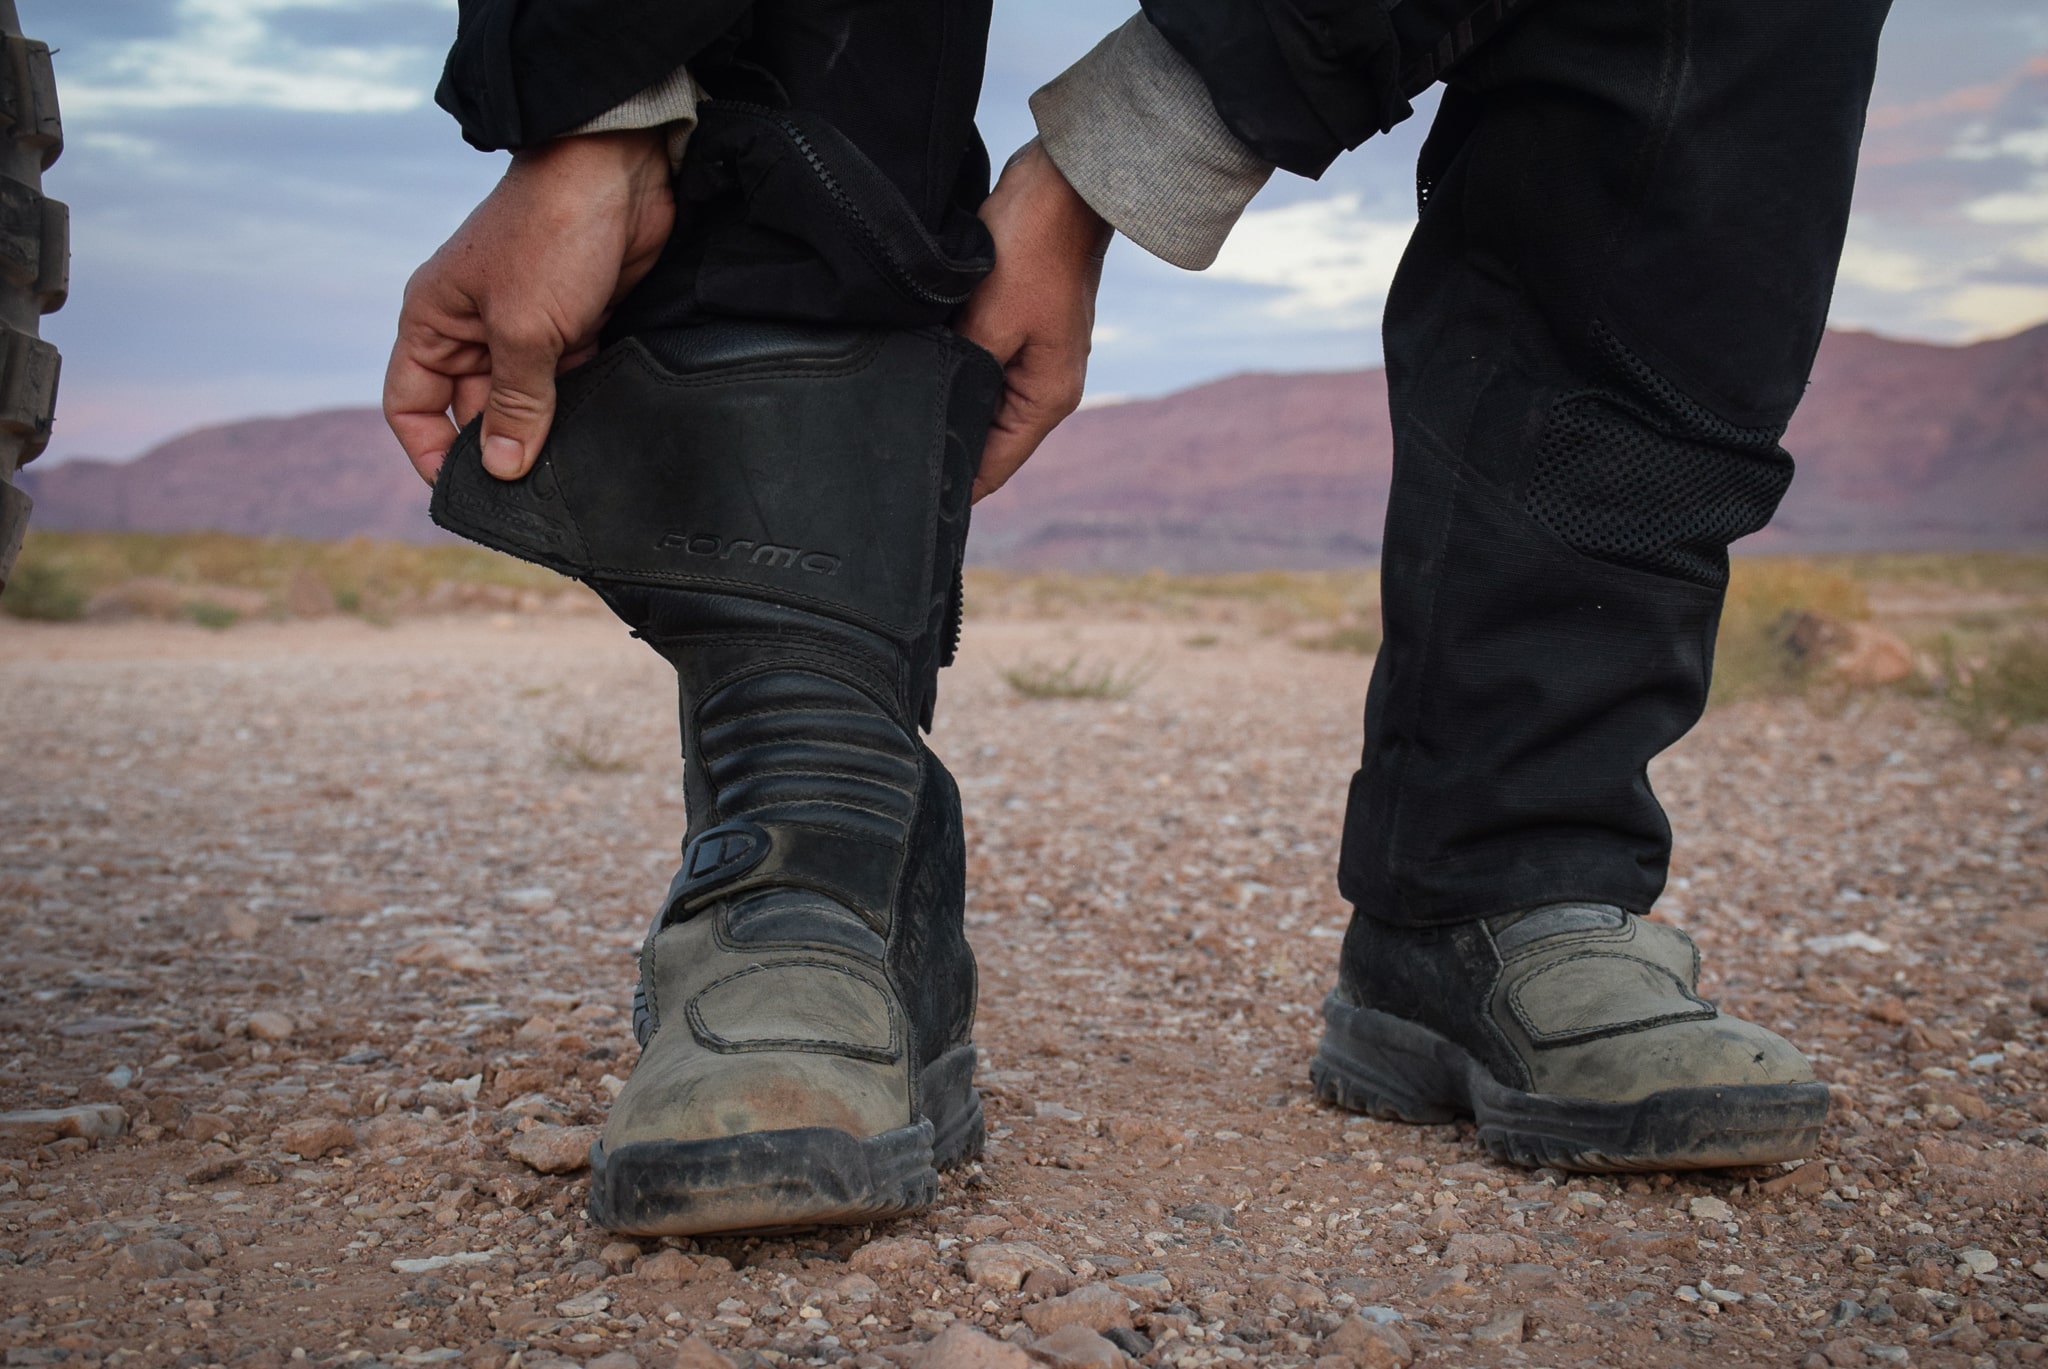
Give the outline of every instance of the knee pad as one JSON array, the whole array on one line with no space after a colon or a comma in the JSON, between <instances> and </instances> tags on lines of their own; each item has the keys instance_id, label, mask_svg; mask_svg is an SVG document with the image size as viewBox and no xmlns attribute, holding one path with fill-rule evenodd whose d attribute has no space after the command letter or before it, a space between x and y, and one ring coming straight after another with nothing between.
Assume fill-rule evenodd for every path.
<instances>
[{"instance_id":1,"label":"knee pad","mask_svg":"<svg viewBox=\"0 0 2048 1369\"><path fill-rule=\"evenodd\" d=\"M1555 401L1538 446L1524 497L1524 510L1565 543L1586 556L1719 589L1728 581L1727 545L1765 526L1793 477L1793 460L1778 444L1785 427L1747 428L1729 423L1689 397L1596 322L1595 336L1605 363L1602 385L1566 394Z\"/></svg>"},{"instance_id":2,"label":"knee pad","mask_svg":"<svg viewBox=\"0 0 2048 1369\"><path fill-rule=\"evenodd\" d=\"M814 613L878 634L906 654L913 679L912 713L928 725L936 673L957 645L960 582L973 478L1003 380L994 358L946 329L869 330L734 322L629 337L560 379L554 428L531 472L517 481L499 481L482 467L477 423L459 435L436 482L431 507L434 522L464 537L594 584L664 588L738 597Z\"/></svg>"}]
</instances>

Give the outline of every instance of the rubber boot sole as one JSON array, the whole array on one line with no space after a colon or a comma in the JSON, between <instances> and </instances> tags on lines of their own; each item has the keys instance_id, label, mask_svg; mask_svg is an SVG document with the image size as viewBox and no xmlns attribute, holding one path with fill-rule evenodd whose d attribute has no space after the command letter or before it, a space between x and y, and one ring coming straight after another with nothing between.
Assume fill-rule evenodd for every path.
<instances>
[{"instance_id":1,"label":"rubber boot sole","mask_svg":"<svg viewBox=\"0 0 2048 1369\"><path fill-rule=\"evenodd\" d=\"M1515 1165L1592 1172L1698 1169L1761 1164L1804 1158L1814 1152L1828 1107L1828 1089L1823 1083L1673 1088L1624 1103L1531 1093L1504 1086L1471 1054L1447 1038L1406 1019L1345 1003L1332 996L1324 1005L1326 1028L1310 1071L1318 1096L1339 1107L1379 1118L1421 1124L1444 1124L1467 1116L1477 1121L1479 1142L1496 1158Z\"/></svg>"},{"instance_id":2,"label":"rubber boot sole","mask_svg":"<svg viewBox=\"0 0 2048 1369\"><path fill-rule=\"evenodd\" d=\"M603 1229L636 1236L682 1236L820 1225L858 1225L894 1219L926 1208L938 1197L939 1171L967 1162L982 1153L985 1131L981 1102L971 1083L975 1049L969 1044L927 1065L921 1081L928 1114L913 1125L865 1138L834 1128L795 1128L700 1140L634 1142L607 1153L601 1141L592 1147L589 1216Z\"/></svg>"}]
</instances>

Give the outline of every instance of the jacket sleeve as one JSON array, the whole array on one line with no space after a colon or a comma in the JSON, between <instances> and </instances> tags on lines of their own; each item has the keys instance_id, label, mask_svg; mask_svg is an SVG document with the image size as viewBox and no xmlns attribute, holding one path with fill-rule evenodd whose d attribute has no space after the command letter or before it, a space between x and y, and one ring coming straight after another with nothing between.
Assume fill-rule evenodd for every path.
<instances>
[{"instance_id":1,"label":"jacket sleeve","mask_svg":"<svg viewBox=\"0 0 2048 1369\"><path fill-rule=\"evenodd\" d=\"M1317 178L1339 154L1401 121L1411 112L1394 12L1402 4L1420 10L1424 0L1185 0L1141 0L1144 14L1201 76L1224 123L1255 153L1296 174ZM1456 1L1435 0L1430 9Z\"/></svg>"},{"instance_id":2,"label":"jacket sleeve","mask_svg":"<svg viewBox=\"0 0 2048 1369\"><path fill-rule=\"evenodd\" d=\"M1232 226L1271 174L1272 164L1248 148L1222 121L1200 76L1141 14L1113 32L1074 66L1034 94L1030 102L1043 148L1078 194L1119 231L1146 250L1176 266L1199 270L1212 263Z\"/></svg>"},{"instance_id":3,"label":"jacket sleeve","mask_svg":"<svg viewBox=\"0 0 2048 1369\"><path fill-rule=\"evenodd\" d=\"M576 130L669 79L746 17L751 0L459 0L458 30L435 98L459 122L466 141L483 150L514 150Z\"/></svg>"}]
</instances>

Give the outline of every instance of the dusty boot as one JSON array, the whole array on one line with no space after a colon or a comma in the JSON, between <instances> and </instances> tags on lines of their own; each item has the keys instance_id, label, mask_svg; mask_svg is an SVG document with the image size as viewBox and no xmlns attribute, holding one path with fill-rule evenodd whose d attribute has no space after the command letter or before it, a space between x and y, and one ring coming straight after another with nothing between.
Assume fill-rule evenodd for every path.
<instances>
[{"instance_id":1,"label":"dusty boot","mask_svg":"<svg viewBox=\"0 0 2048 1369\"><path fill-rule=\"evenodd\" d=\"M1347 1109L1419 1124L1475 1117L1481 1143L1503 1161L1589 1171L1700 1168L1784 1161L1812 1153L1829 1098L1796 1048L1764 1028L1724 1015L1696 994L1699 954L1684 933L1604 905L1558 904L1520 915L1433 928L1403 928L1354 915L1343 949L1338 988L1325 1001L1326 1029L1311 1070L1320 1097Z\"/></svg>"},{"instance_id":2,"label":"dusty boot","mask_svg":"<svg viewBox=\"0 0 2048 1369\"><path fill-rule=\"evenodd\" d=\"M435 493L452 526L582 574L679 672L688 830L680 869L644 943L634 1025L644 1051L593 1152L590 1215L611 1230L656 1236L885 1219L929 1204L941 1169L980 1152L982 1113L972 1083L975 968L962 931L964 868L959 801L951 777L918 737L958 628L958 585L972 478L1001 377L991 358L941 330L886 333L715 324L623 343L565 381L558 430L528 480L495 488L469 458Z\"/></svg>"}]
</instances>

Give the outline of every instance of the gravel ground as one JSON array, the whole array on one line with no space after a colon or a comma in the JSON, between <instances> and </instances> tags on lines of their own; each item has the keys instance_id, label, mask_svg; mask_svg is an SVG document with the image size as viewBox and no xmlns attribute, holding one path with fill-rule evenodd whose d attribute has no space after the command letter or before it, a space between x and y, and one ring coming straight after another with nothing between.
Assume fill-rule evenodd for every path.
<instances>
[{"instance_id":1,"label":"gravel ground","mask_svg":"<svg viewBox=\"0 0 2048 1369\"><path fill-rule=\"evenodd\" d=\"M461 618L376 629L350 621L198 628L0 626L0 1314L5 1363L631 1365L1319 1364L2002 1364L2048 1360L2048 1021L2048 745L2037 735L1977 748L1919 701L1881 696L1723 708L1657 768L1682 839L1664 915L1705 948L1709 993L1807 1049L1838 1098L1819 1159L1798 1169L1613 1179L1511 1170L1486 1160L1465 1128L1418 1129L1343 1116L1312 1099L1305 1073L1345 916L1330 877L1367 668L1363 657L1305 651L1227 624L976 622L935 739L965 791L991 1147L926 1216L885 1228L668 1244L617 1242L587 1224L575 1158L635 1058L625 1013L643 921L669 873L681 827L670 675L653 655L597 619ZM1125 701L1015 698L1000 668L1079 655L1152 671Z\"/></svg>"}]
</instances>

